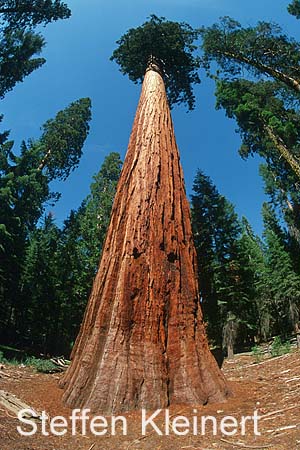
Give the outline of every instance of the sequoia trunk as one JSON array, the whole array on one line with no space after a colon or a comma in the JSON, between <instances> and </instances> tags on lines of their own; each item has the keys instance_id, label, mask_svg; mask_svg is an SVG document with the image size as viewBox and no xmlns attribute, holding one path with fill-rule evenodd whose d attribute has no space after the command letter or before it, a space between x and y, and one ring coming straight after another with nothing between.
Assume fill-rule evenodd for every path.
<instances>
[{"instance_id":1,"label":"sequoia trunk","mask_svg":"<svg viewBox=\"0 0 300 450\"><path fill-rule=\"evenodd\" d=\"M98 272L93 287L81 329L72 353L72 363L62 382L65 389L64 398L67 405L74 407L87 407L100 413L115 413L138 408L156 409L179 403L196 404L223 400L227 394L226 383L208 347L201 311L196 276L196 256L191 229L189 204L186 197L182 172L163 80L157 71L150 69L146 74L125 160L118 186L109 227Z\"/></svg>"}]
</instances>

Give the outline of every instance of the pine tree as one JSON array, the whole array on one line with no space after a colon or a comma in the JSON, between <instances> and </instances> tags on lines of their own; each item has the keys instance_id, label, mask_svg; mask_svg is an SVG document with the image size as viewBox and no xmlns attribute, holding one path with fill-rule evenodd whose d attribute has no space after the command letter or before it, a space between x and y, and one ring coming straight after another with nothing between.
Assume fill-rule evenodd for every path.
<instances>
[{"instance_id":1,"label":"pine tree","mask_svg":"<svg viewBox=\"0 0 300 450\"><path fill-rule=\"evenodd\" d=\"M30 238L24 262L24 268L21 279L21 289L18 294L21 299L18 310L16 311L15 324L16 329L19 334L19 345L26 346L45 353L57 353L59 346L59 319L61 311L61 306L57 288L57 284L58 274L57 270L58 262L58 252L60 237L60 231L54 222L53 218L50 213L44 220L42 227L36 229L30 234Z\"/></svg>"},{"instance_id":2,"label":"pine tree","mask_svg":"<svg viewBox=\"0 0 300 450\"><path fill-rule=\"evenodd\" d=\"M281 220L283 220L287 229L285 240L285 247L289 254L296 274L300 273L299 259L300 243L300 211L299 184L300 172L299 97L300 87L299 42L283 31L281 27L271 22L259 22L254 26L243 27L237 20L226 17L209 27L203 27L200 31L202 39L202 66L206 68L208 75L215 79L217 87L216 91L217 107L225 110L228 117L236 120L242 140L240 154L244 158L257 154L265 160L260 170L264 180L266 192ZM300 4L299 0L293 0L288 6L288 12L299 19Z\"/></svg>"},{"instance_id":3,"label":"pine tree","mask_svg":"<svg viewBox=\"0 0 300 450\"><path fill-rule=\"evenodd\" d=\"M45 63L46 59L34 56L39 55L45 44L45 42L41 34L34 31L37 26L61 19L65 19L71 16L71 12L65 3L58 0L1 0L0 6L0 98L4 97L7 92L14 88L17 83L22 81L27 76Z\"/></svg>"},{"instance_id":4,"label":"pine tree","mask_svg":"<svg viewBox=\"0 0 300 450\"><path fill-rule=\"evenodd\" d=\"M217 101L217 108L224 108L228 117L236 119L242 139L242 144L240 151L242 157L246 158L252 154L257 153L270 163L277 168L277 172L284 169L290 178L289 172L294 173L294 177L299 181L300 175L300 166L299 161L300 149L298 144L299 140L299 130L297 126L299 119L299 111L294 108L286 108L286 99L282 98L282 88L276 83L268 82L264 81L256 82L245 80L238 80L234 81L218 81L216 93Z\"/></svg>"},{"instance_id":5,"label":"pine tree","mask_svg":"<svg viewBox=\"0 0 300 450\"><path fill-rule=\"evenodd\" d=\"M1 292L2 322L3 338L12 339L16 329L16 317L21 314L22 307L19 303L20 278L24 265L24 261L29 233L33 231L38 221L43 215L46 202L56 201L58 194L51 192L49 183L55 179L65 179L78 164L82 153L82 147L89 131L89 121L91 116L89 99L82 99L73 103L63 111L59 112L55 119L47 121L43 128L43 133L38 141L23 142L20 155L16 156L13 152L13 143L6 140L0 146L0 213L1 220L0 235L1 276L3 281Z\"/></svg>"},{"instance_id":6,"label":"pine tree","mask_svg":"<svg viewBox=\"0 0 300 450\"><path fill-rule=\"evenodd\" d=\"M255 235L250 224L244 216L241 221L242 225L242 231L238 241L239 280L243 294L239 307L240 329L240 341L248 344L253 342L254 338L260 339L261 335L261 327L263 317L262 298L264 298L265 278L265 265L263 249L263 242L259 237Z\"/></svg>"},{"instance_id":7,"label":"pine tree","mask_svg":"<svg viewBox=\"0 0 300 450\"><path fill-rule=\"evenodd\" d=\"M92 276L96 275L97 270L102 249L109 223L112 206L120 173L122 164L119 153L111 152L105 159L99 172L94 176L89 195L82 205L84 210L80 222L80 227L82 239L83 251L87 256L89 266L88 271Z\"/></svg>"},{"instance_id":8,"label":"pine tree","mask_svg":"<svg viewBox=\"0 0 300 450\"><path fill-rule=\"evenodd\" d=\"M257 333L257 316L255 278L258 270L259 254L262 259L262 252L247 220L243 218L243 226L241 226L232 204L223 196L219 193L209 177L198 171L194 180L192 200L192 216L194 239L197 252L198 264L199 285L205 319L208 323L208 334L212 342L219 346L223 345L229 349L229 353L233 354L235 344L242 346L249 343Z\"/></svg>"},{"instance_id":9,"label":"pine tree","mask_svg":"<svg viewBox=\"0 0 300 450\"><path fill-rule=\"evenodd\" d=\"M60 331L62 347L62 352L68 354L79 330L83 315L96 273L109 222L112 206L121 169L121 162L119 153L112 152L105 159L90 188L91 192L81 205L77 211L72 211L65 223L62 231L58 265L59 269L58 281L59 285L59 293L62 305L62 313L60 327Z\"/></svg>"},{"instance_id":10,"label":"pine tree","mask_svg":"<svg viewBox=\"0 0 300 450\"><path fill-rule=\"evenodd\" d=\"M240 229L237 217L231 204L221 195L208 177L198 170L194 180L192 200L192 218L194 239L197 252L199 284L205 318L208 322L208 336L219 345L221 345L223 321L221 317L220 302L226 303L225 297L228 297L230 287L225 295L225 290L229 280L228 274L230 273L229 264L233 262L236 242L239 234Z\"/></svg>"},{"instance_id":11,"label":"pine tree","mask_svg":"<svg viewBox=\"0 0 300 450\"><path fill-rule=\"evenodd\" d=\"M266 77L270 77L294 93L300 92L299 44L296 40L284 34L280 26L272 22L260 22L255 26L244 27L237 21L229 17L222 17L219 22L209 27L202 27L200 31L202 39L202 48L203 52L202 65L209 71L211 70L212 62L216 61L220 70L219 75L234 77L240 77L246 71L250 75L255 77L261 80Z\"/></svg>"},{"instance_id":12,"label":"pine tree","mask_svg":"<svg viewBox=\"0 0 300 450\"><path fill-rule=\"evenodd\" d=\"M273 321L273 334L279 334L288 335L292 328L297 334L299 330L299 315L300 297L299 293L300 285L300 277L293 269L293 265L281 234L278 233L278 226L274 212L269 205L264 204L263 209L263 215L265 227L264 232L264 237L266 246L265 251L265 256L267 271L267 281L271 299L270 308Z\"/></svg>"}]
</instances>

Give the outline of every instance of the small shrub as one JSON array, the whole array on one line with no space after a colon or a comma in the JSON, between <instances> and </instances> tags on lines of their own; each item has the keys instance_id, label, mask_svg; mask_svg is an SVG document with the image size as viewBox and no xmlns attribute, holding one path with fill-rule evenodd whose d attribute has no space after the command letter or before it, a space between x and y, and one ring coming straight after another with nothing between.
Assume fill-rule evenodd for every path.
<instances>
[{"instance_id":1,"label":"small shrub","mask_svg":"<svg viewBox=\"0 0 300 450\"><path fill-rule=\"evenodd\" d=\"M1 350L0 353L0 363L8 365L11 365L16 366L21 364L21 362L17 359L16 358L8 359L4 357L4 354Z\"/></svg>"},{"instance_id":2,"label":"small shrub","mask_svg":"<svg viewBox=\"0 0 300 450\"><path fill-rule=\"evenodd\" d=\"M260 346L254 345L256 346L252 347L251 352L252 356L254 357L256 362L259 363L263 357L263 352Z\"/></svg>"},{"instance_id":3,"label":"small shrub","mask_svg":"<svg viewBox=\"0 0 300 450\"><path fill-rule=\"evenodd\" d=\"M277 335L274 339L274 340L271 347L271 356L274 357L280 356L284 354L289 353L291 349L291 345L290 342L286 341L287 342L282 342L281 338L278 336Z\"/></svg>"},{"instance_id":4,"label":"small shrub","mask_svg":"<svg viewBox=\"0 0 300 450\"><path fill-rule=\"evenodd\" d=\"M40 359L33 357L31 357L26 359L25 364L26 365L33 367L37 372L44 373L52 373L57 371L57 367L51 361L47 360Z\"/></svg>"}]
</instances>

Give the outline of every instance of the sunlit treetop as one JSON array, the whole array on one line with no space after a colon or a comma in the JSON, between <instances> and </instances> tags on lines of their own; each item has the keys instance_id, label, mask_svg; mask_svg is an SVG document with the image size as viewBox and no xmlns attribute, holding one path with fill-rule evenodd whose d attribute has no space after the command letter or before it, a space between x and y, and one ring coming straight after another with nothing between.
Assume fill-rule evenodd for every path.
<instances>
[{"instance_id":1,"label":"sunlit treetop","mask_svg":"<svg viewBox=\"0 0 300 450\"><path fill-rule=\"evenodd\" d=\"M120 66L121 73L128 75L130 80L136 83L142 82L147 68L152 64L163 76L170 105L182 103L188 106L191 111L194 107L195 101L193 90L193 84L201 82L200 81L197 71L199 67L199 59L193 55L195 48L194 41L198 38L198 34L189 24L169 21L164 18L151 15L148 21L136 28L129 29L117 42L119 46L113 53L111 59L116 61Z\"/></svg>"}]
</instances>

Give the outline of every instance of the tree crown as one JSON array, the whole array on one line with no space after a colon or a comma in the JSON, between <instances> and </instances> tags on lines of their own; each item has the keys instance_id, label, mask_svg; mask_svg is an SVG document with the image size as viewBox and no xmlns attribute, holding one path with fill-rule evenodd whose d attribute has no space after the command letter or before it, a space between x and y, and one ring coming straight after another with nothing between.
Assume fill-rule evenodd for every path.
<instances>
[{"instance_id":1,"label":"tree crown","mask_svg":"<svg viewBox=\"0 0 300 450\"><path fill-rule=\"evenodd\" d=\"M263 75L270 76L293 87L291 78L299 80L300 76L300 46L298 42L284 34L280 26L270 22L258 22L257 26L251 27L243 28L239 22L229 17L222 17L220 22L206 28L204 27L199 30L202 38L202 47L203 53L202 64L206 69L210 70L212 61L216 61L224 75L237 76L242 75L245 68L251 75L259 78Z\"/></svg>"},{"instance_id":2,"label":"tree crown","mask_svg":"<svg viewBox=\"0 0 300 450\"><path fill-rule=\"evenodd\" d=\"M33 28L40 24L46 24L59 19L65 19L71 17L71 12L66 3L59 0L0 0L0 6L1 22L3 23L11 29L18 29L28 27Z\"/></svg>"},{"instance_id":3,"label":"tree crown","mask_svg":"<svg viewBox=\"0 0 300 450\"><path fill-rule=\"evenodd\" d=\"M118 47L113 53L111 59L116 61L120 66L121 73L128 75L130 80L136 83L142 81L146 70L149 64L154 61L163 75L170 104L182 103L187 105L190 110L194 108L195 99L193 92L192 84L200 82L197 70L199 66L199 60L192 54L196 48L193 44L199 34L189 24L169 21L164 18L151 15L149 20L142 25L134 29L130 29L117 41Z\"/></svg>"}]
</instances>

